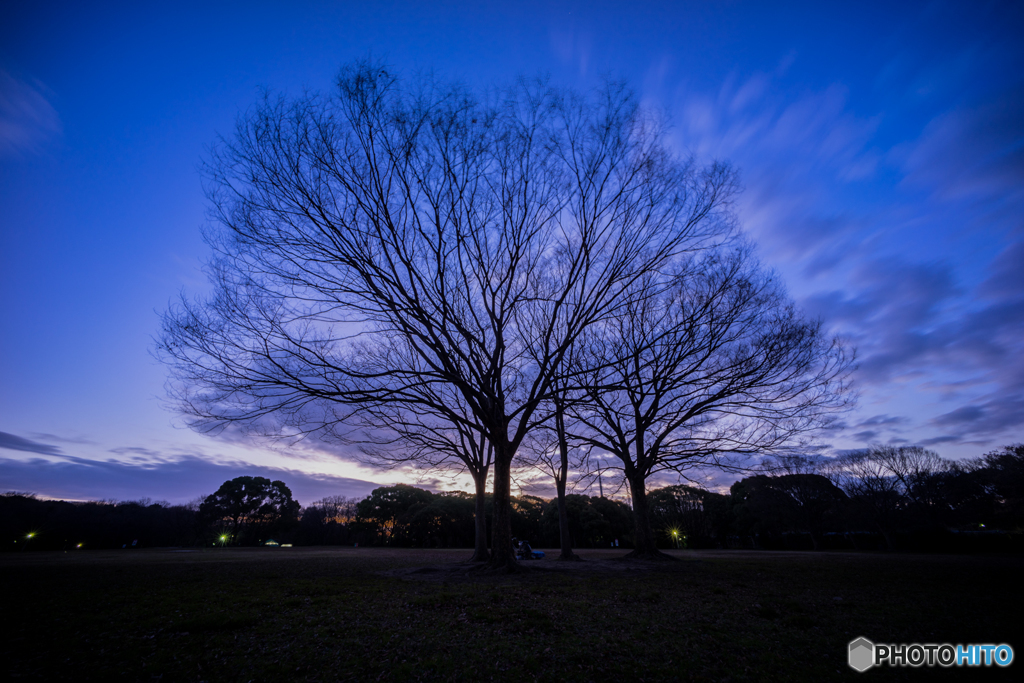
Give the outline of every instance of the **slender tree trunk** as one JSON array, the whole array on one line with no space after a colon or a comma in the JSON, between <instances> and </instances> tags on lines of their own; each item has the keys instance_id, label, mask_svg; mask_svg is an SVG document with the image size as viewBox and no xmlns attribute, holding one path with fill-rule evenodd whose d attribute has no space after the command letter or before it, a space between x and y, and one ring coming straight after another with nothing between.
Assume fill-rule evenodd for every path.
<instances>
[{"instance_id":1,"label":"slender tree trunk","mask_svg":"<svg viewBox=\"0 0 1024 683\"><path fill-rule=\"evenodd\" d=\"M579 561L581 558L572 551L572 541L569 528L568 514L565 496L566 483L564 478L556 478L557 502L557 506L559 521L560 549L561 551L557 560L562 561Z\"/></svg>"},{"instance_id":2,"label":"slender tree trunk","mask_svg":"<svg viewBox=\"0 0 1024 683\"><path fill-rule=\"evenodd\" d=\"M635 549L625 557L633 559L668 560L675 559L657 549L653 532L650 525L644 479L638 472L627 473L633 505Z\"/></svg>"},{"instance_id":3,"label":"slender tree trunk","mask_svg":"<svg viewBox=\"0 0 1024 683\"><path fill-rule=\"evenodd\" d=\"M567 507L565 497L568 469L568 444L564 424L564 414L562 405L560 401L556 401L556 429L559 443L560 457L560 466L559 471L555 478L557 495L557 505L559 521L560 549L559 561L578 561L581 559L572 551L572 543L570 534Z\"/></svg>"},{"instance_id":4,"label":"slender tree trunk","mask_svg":"<svg viewBox=\"0 0 1024 683\"><path fill-rule=\"evenodd\" d=\"M892 516L886 508L876 506L875 518L877 527L882 535L885 546L885 550L890 552L895 550L895 545L890 522Z\"/></svg>"},{"instance_id":5,"label":"slender tree trunk","mask_svg":"<svg viewBox=\"0 0 1024 683\"><path fill-rule=\"evenodd\" d=\"M503 444L501 448L495 447L494 462L493 523L490 568L512 572L519 569L512 545L511 522L511 466L512 454L508 452L508 444Z\"/></svg>"},{"instance_id":6,"label":"slender tree trunk","mask_svg":"<svg viewBox=\"0 0 1024 683\"><path fill-rule=\"evenodd\" d=\"M469 562L486 562L491 558L487 546L487 534L485 508L485 501L487 468L481 472L474 474L475 490L475 546L474 553Z\"/></svg>"}]
</instances>

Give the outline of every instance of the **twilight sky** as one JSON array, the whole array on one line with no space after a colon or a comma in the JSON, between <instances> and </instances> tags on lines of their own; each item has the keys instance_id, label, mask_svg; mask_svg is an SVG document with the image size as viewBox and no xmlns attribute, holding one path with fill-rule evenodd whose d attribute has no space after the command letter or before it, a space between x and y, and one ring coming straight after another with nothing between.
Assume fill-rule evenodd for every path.
<instances>
[{"instance_id":1,"label":"twilight sky","mask_svg":"<svg viewBox=\"0 0 1024 683\"><path fill-rule=\"evenodd\" d=\"M440 2L174 3L172 11L147 3L5 3L0 11L0 488L62 498L190 500L243 473L285 479L303 504L332 493L363 496L376 484L410 480L400 472L371 472L310 445L281 449L192 434L162 404L165 370L149 356L160 313L180 291L204 291L202 226L205 206L197 165L218 134L230 134L235 117L254 103L262 88L294 93L328 88L340 64L372 53L407 74L428 68L478 85L507 82L518 75L549 74L556 84L586 88L608 73L630 80L646 104L667 112L678 149L731 161L740 171L744 190L735 208L765 261L782 273L795 300L858 348L858 408L822 440L837 451L877 443L925 445L947 458L973 457L1024 437L1024 3L835 3L653 2Z\"/></svg>"}]
</instances>

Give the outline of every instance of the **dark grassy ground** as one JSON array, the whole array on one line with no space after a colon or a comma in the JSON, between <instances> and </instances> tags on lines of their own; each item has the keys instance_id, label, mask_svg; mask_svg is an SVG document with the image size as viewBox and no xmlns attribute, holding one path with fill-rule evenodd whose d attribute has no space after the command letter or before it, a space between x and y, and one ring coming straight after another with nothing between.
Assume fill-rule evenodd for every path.
<instances>
[{"instance_id":1,"label":"dark grassy ground","mask_svg":"<svg viewBox=\"0 0 1024 683\"><path fill-rule=\"evenodd\" d=\"M4 587L2 654L8 678L38 680L286 681L461 680L623 681L706 680L731 681L934 678L1018 681L1024 661L1003 669L874 669L859 675L846 666L846 643L861 634L875 642L1006 643L1020 647L1022 557L679 551L680 562L638 568L610 560L622 552L582 551L588 562L568 566L545 559L521 576L484 576L437 566L467 558L469 551L299 548L0 554L0 585Z\"/></svg>"}]
</instances>

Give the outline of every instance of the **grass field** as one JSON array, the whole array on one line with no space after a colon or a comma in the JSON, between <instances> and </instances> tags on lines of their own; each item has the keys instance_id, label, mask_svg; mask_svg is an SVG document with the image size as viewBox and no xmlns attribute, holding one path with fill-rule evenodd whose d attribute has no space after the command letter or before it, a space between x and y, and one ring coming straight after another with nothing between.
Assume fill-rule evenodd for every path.
<instances>
[{"instance_id":1,"label":"grass field","mask_svg":"<svg viewBox=\"0 0 1024 683\"><path fill-rule=\"evenodd\" d=\"M846 644L858 635L882 643L1008 643L1020 649L1023 557L704 551L677 551L680 562L638 566L614 560L622 552L582 551L585 562L568 565L547 559L514 576L481 575L457 566L470 552L349 548L126 551L0 554L0 579L4 588L2 656L10 678L22 680L253 681L499 680L516 681L714 681L930 679L1018 680L1024 661L1001 669L874 669L859 675L846 665Z\"/></svg>"}]
</instances>

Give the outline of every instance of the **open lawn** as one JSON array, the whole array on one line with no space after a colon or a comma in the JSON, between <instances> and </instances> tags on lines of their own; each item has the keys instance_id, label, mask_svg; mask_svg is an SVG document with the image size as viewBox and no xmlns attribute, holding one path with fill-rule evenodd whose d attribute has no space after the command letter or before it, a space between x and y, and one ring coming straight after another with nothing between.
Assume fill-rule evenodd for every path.
<instances>
[{"instance_id":1,"label":"open lawn","mask_svg":"<svg viewBox=\"0 0 1024 683\"><path fill-rule=\"evenodd\" d=\"M494 680L529 681L802 680L952 679L1020 680L1021 660L1004 669L874 669L859 675L846 665L846 644L859 635L881 643L1010 643L1024 657L1020 624L1024 559L1019 556L927 556L880 554L725 551L676 551L679 563L638 564L616 561L622 551L581 551L586 562L566 564L553 561L554 551L521 575L481 575L458 565L471 551L350 548L224 549L0 554L0 579L4 588L2 656L9 678L30 680L253 681Z\"/></svg>"}]
</instances>

